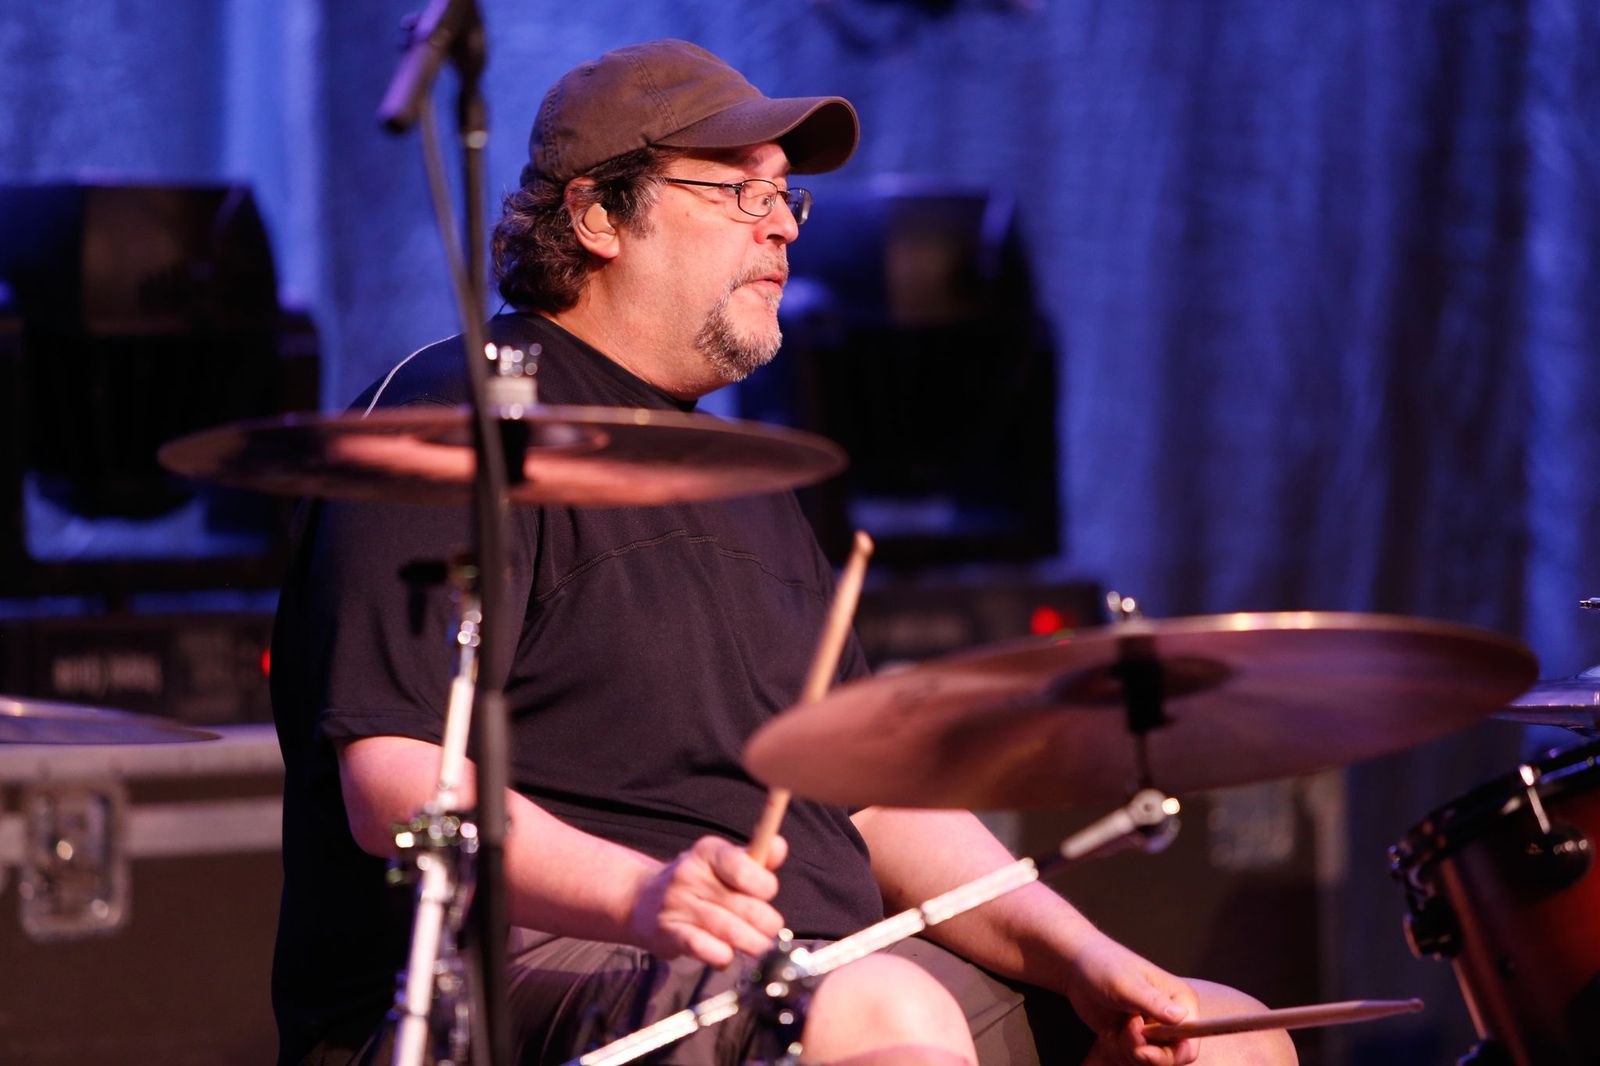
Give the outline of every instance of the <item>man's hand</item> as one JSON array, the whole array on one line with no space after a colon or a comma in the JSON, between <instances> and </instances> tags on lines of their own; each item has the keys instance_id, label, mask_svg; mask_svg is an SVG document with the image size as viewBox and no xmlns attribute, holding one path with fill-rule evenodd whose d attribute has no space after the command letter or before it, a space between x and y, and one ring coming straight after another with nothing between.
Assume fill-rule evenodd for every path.
<instances>
[{"instance_id":1,"label":"man's hand","mask_svg":"<svg viewBox=\"0 0 1600 1066\"><path fill-rule=\"evenodd\" d=\"M778 881L774 873L787 855L787 844L781 836L773 838L764 864L755 862L742 848L724 839L707 836L641 881L629 917L629 928L637 943L662 959L688 954L718 968L731 964L736 950L757 957L765 952L783 925L783 918L770 903L778 891Z\"/></svg>"},{"instance_id":2,"label":"man's hand","mask_svg":"<svg viewBox=\"0 0 1600 1066\"><path fill-rule=\"evenodd\" d=\"M1182 980L1156 966L1096 930L1087 937L1073 959L1073 973L1067 993L1078 1015L1100 1035L1086 1064L1097 1066L1136 1064L1143 1066L1177 1066L1197 1060L1200 1042L1192 1038L1170 1046L1150 1044L1142 1036L1146 1020L1176 1023L1194 1014L1199 1003L1195 990Z\"/></svg>"}]
</instances>

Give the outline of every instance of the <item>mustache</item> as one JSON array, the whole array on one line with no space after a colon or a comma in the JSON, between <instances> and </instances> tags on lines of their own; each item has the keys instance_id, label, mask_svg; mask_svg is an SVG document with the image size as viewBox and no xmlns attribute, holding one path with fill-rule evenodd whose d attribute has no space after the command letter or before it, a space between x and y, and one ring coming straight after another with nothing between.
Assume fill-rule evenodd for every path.
<instances>
[{"instance_id":1,"label":"mustache","mask_svg":"<svg viewBox=\"0 0 1600 1066\"><path fill-rule=\"evenodd\" d=\"M789 268L785 257L752 267L738 276L729 287L730 293L740 287L753 282L769 278L777 278L781 284L786 284L789 274Z\"/></svg>"}]
</instances>

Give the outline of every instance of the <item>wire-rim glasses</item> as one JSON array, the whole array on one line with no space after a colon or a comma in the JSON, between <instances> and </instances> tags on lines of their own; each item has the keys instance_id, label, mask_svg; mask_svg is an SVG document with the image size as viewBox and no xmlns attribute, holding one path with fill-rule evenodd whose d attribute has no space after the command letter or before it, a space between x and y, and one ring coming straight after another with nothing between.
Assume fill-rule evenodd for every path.
<instances>
[{"instance_id":1,"label":"wire-rim glasses","mask_svg":"<svg viewBox=\"0 0 1600 1066\"><path fill-rule=\"evenodd\" d=\"M781 190L773 181L765 179L748 179L736 183L716 182L663 176L659 181L672 184L724 189L734 193L738 208L745 214L759 219L768 216L780 200L786 204L798 224L803 224L809 215L812 199L809 190L793 187Z\"/></svg>"}]
</instances>

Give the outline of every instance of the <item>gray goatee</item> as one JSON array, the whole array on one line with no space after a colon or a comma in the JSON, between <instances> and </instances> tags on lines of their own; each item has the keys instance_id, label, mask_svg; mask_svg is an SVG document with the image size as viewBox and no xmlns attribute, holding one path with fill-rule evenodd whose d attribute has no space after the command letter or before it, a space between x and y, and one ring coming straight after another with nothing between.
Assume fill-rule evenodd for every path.
<instances>
[{"instance_id":1,"label":"gray goatee","mask_svg":"<svg viewBox=\"0 0 1600 1066\"><path fill-rule=\"evenodd\" d=\"M727 383L742 381L754 371L770 362L781 346L782 334L777 327L756 334L742 333L735 326L728 313L732 297L740 287L776 273L787 278L786 264L778 263L755 268L735 280L710 311L695 339L695 346L706 358L712 369ZM767 300L775 315L781 296L768 296Z\"/></svg>"}]
</instances>

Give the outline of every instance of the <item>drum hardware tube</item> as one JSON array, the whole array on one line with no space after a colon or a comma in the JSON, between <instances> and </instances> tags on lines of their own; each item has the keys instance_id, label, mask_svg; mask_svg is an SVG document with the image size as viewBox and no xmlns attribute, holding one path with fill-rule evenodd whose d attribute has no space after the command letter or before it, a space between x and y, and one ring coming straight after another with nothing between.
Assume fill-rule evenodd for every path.
<instances>
[{"instance_id":1,"label":"drum hardware tube","mask_svg":"<svg viewBox=\"0 0 1600 1066\"><path fill-rule=\"evenodd\" d=\"M450 687L436 792L410 825L397 827L395 837L399 869L413 869L417 888L407 967L401 972L391 1015L395 1028L394 1066L418 1066L425 1061L436 1011L445 1018L445 1036L452 1061L462 1061L472 1036L465 1005L470 976L457 943L477 888L480 839L477 824L457 809L465 781L468 743L484 615L478 589L480 572L470 555L459 552L446 568L458 600L457 668Z\"/></svg>"},{"instance_id":2,"label":"drum hardware tube","mask_svg":"<svg viewBox=\"0 0 1600 1066\"><path fill-rule=\"evenodd\" d=\"M1071 866L1131 846L1154 852L1171 842L1180 802L1153 789L1144 789L1123 805L1063 841L1055 854L1020 859L812 952L802 947L780 955L779 964L789 967L783 985L814 979L1035 881L1053 876ZM751 985L746 983L693 1005L568 1062L563 1066L621 1066L739 1013L742 999L751 998ZM789 994L789 987L773 990L762 986L755 991L758 1002L770 1003Z\"/></svg>"}]
</instances>

